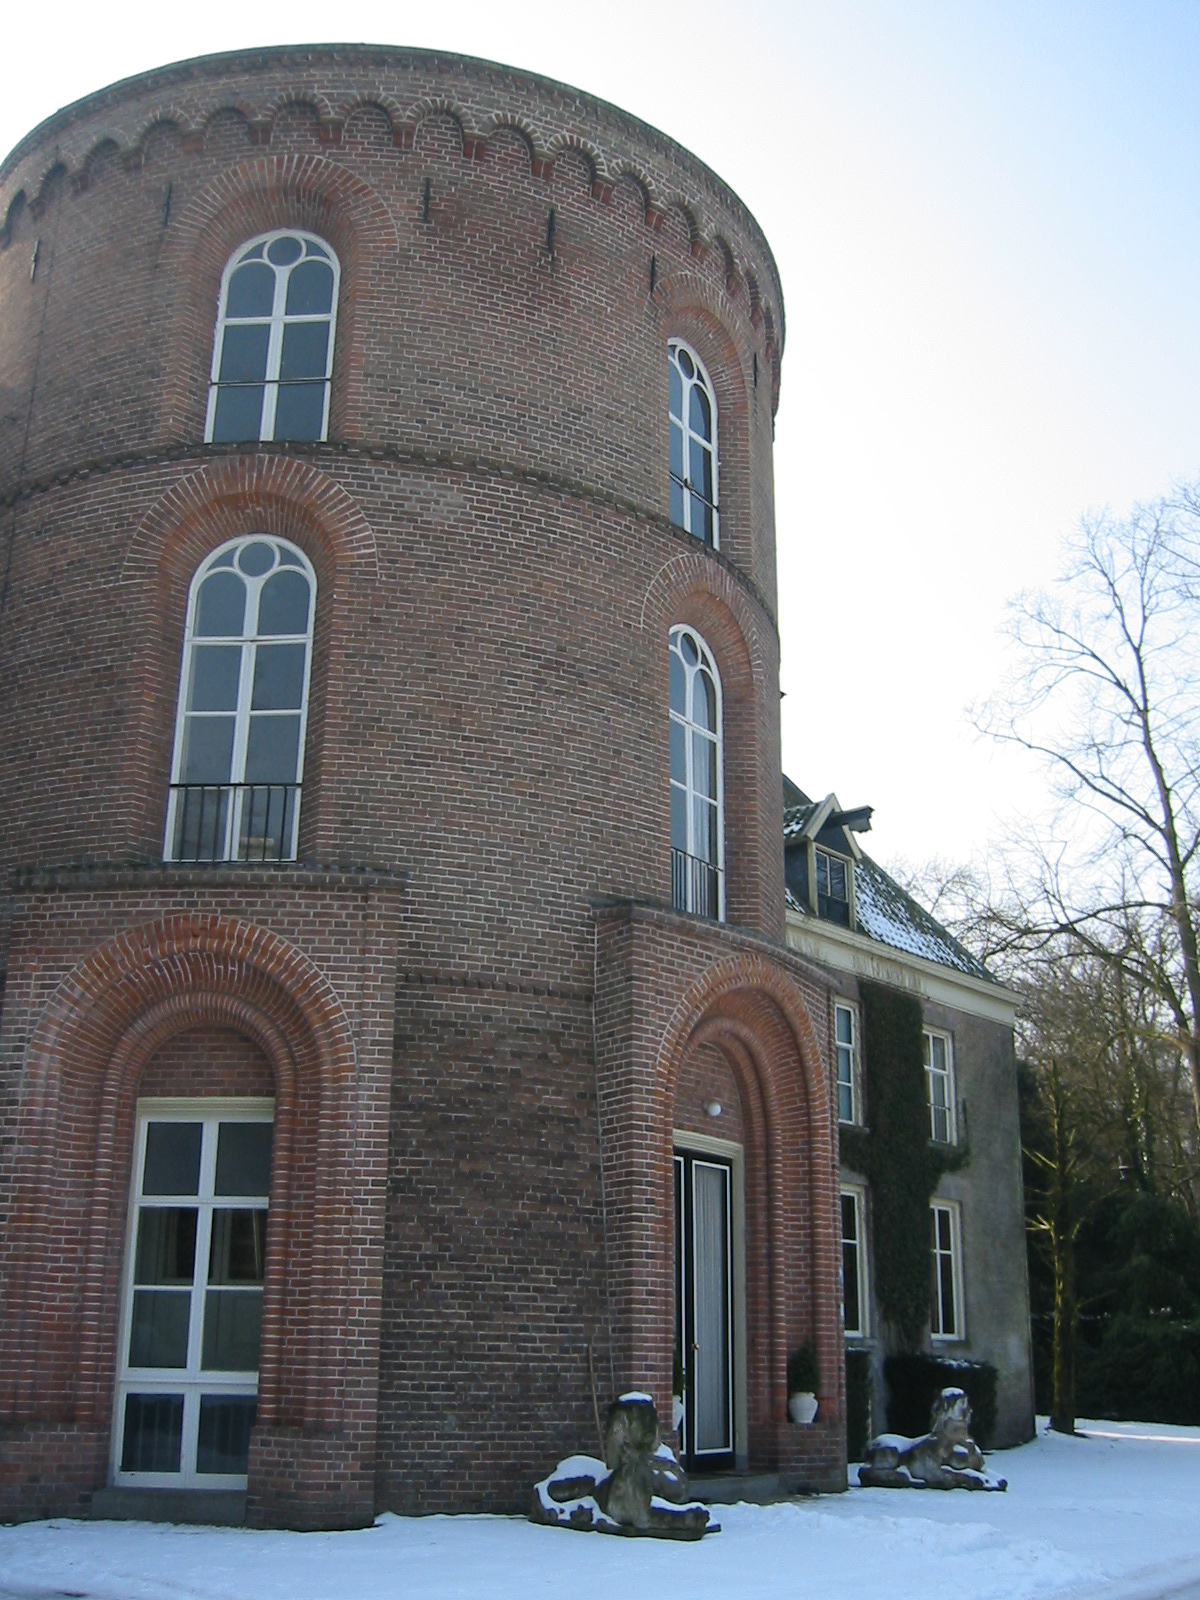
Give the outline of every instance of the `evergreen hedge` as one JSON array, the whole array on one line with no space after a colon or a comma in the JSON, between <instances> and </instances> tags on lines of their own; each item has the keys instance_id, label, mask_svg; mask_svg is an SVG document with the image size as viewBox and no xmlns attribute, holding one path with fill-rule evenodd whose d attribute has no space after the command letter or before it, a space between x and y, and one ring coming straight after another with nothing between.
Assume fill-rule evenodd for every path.
<instances>
[{"instance_id":1,"label":"evergreen hedge","mask_svg":"<svg viewBox=\"0 0 1200 1600\"><path fill-rule=\"evenodd\" d=\"M861 1461L872 1433L871 1402L872 1395L871 1360L869 1351L857 1349L848 1349L845 1356L846 1378L847 1440L847 1456L849 1461Z\"/></svg>"},{"instance_id":2,"label":"evergreen hedge","mask_svg":"<svg viewBox=\"0 0 1200 1600\"><path fill-rule=\"evenodd\" d=\"M972 1411L971 1433L981 1448L989 1448L995 1436L997 1412L997 1369L990 1363L948 1359L920 1353L899 1353L886 1357L884 1373L888 1388L887 1422L889 1431L912 1437L923 1435L928 1431L934 1401L944 1388L957 1386L966 1392Z\"/></svg>"}]
</instances>

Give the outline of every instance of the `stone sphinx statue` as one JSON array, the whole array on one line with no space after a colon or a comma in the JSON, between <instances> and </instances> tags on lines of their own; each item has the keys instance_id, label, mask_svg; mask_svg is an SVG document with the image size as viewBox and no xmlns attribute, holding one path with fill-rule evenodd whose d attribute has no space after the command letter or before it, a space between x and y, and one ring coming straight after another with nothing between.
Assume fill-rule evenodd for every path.
<instances>
[{"instance_id":1,"label":"stone sphinx statue","mask_svg":"<svg viewBox=\"0 0 1200 1600\"><path fill-rule=\"evenodd\" d=\"M986 1472L982 1453L969 1434L971 1410L966 1393L958 1388L944 1388L933 1404L929 1434L916 1439L884 1433L867 1446L863 1464L859 1467L859 1484L874 1487L1006 1490L1006 1480L995 1478Z\"/></svg>"},{"instance_id":2,"label":"stone sphinx statue","mask_svg":"<svg viewBox=\"0 0 1200 1600\"><path fill-rule=\"evenodd\" d=\"M639 1393L624 1394L608 1408L605 1432L605 1461L582 1455L566 1458L549 1477L534 1485L530 1519L543 1524L621 1534L693 1540L719 1530L704 1505L689 1501L686 1477L670 1448L662 1442L657 1413L650 1396Z\"/></svg>"}]
</instances>

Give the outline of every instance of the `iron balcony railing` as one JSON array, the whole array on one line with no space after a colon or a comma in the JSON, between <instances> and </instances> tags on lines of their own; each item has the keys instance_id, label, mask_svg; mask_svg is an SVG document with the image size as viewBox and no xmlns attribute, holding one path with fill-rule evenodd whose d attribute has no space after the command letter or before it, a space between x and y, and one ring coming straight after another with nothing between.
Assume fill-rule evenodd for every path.
<instances>
[{"instance_id":1,"label":"iron balcony railing","mask_svg":"<svg viewBox=\"0 0 1200 1600\"><path fill-rule=\"evenodd\" d=\"M170 787L165 854L168 860L191 863L294 861L296 854L301 784L242 784L175 784Z\"/></svg>"},{"instance_id":2,"label":"iron balcony railing","mask_svg":"<svg viewBox=\"0 0 1200 1600\"><path fill-rule=\"evenodd\" d=\"M716 920L721 919L721 870L716 864L672 847L671 854L672 882L672 902L673 908Z\"/></svg>"}]
</instances>

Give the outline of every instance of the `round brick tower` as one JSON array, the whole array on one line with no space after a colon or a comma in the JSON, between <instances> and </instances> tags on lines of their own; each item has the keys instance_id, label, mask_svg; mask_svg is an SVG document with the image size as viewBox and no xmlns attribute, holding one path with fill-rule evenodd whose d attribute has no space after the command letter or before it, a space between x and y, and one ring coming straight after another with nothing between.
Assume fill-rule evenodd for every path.
<instances>
[{"instance_id":1,"label":"round brick tower","mask_svg":"<svg viewBox=\"0 0 1200 1600\"><path fill-rule=\"evenodd\" d=\"M252 1521L336 1527L387 1509L512 1509L558 1454L594 1447L593 1396L646 1387L670 1416L674 1366L687 1373L680 1446L693 1471L784 1471L814 1486L844 1482L836 1195L827 1077L829 992L785 949L772 450L784 322L778 273L755 220L711 171L664 135L577 90L468 58L368 46L240 52L168 67L105 90L43 123L0 166L0 1267L0 1515L34 1515L176 1492ZM810 1334L821 1358L821 1413L809 1429L786 1422L786 1356Z\"/></svg>"}]
</instances>

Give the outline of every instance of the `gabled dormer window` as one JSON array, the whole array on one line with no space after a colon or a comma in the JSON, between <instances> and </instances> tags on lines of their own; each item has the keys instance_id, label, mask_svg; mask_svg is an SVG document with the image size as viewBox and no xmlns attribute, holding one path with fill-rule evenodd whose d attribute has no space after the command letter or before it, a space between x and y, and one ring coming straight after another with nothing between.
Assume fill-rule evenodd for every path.
<instances>
[{"instance_id":1,"label":"gabled dormer window","mask_svg":"<svg viewBox=\"0 0 1200 1600\"><path fill-rule=\"evenodd\" d=\"M847 926L851 924L850 906L851 900L851 870L848 862L816 846L815 851L815 871L818 916Z\"/></svg>"}]
</instances>

